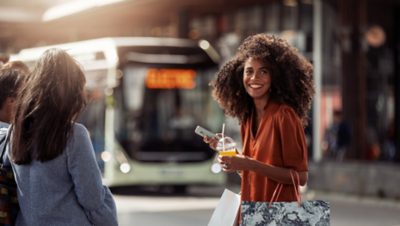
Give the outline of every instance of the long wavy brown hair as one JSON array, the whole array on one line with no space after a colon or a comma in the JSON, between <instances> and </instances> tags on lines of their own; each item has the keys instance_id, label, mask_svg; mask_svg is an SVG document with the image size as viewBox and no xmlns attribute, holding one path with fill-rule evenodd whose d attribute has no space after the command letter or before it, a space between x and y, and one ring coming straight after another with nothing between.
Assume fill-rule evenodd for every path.
<instances>
[{"instance_id":1,"label":"long wavy brown hair","mask_svg":"<svg viewBox=\"0 0 400 226\"><path fill-rule=\"evenodd\" d=\"M216 78L211 84L213 88L213 95L215 99L224 110L226 115L238 118L241 123L249 118L254 107L253 99L247 93L243 84L243 74L245 61L250 57L262 60L269 70L271 77L270 99L280 103L285 104L293 108L302 121L305 127L308 123L308 115L311 105L314 89L312 78L312 66L308 60L298 53L297 49L293 48L284 40L278 37L265 34L256 34L245 39L244 42L240 45L236 54L232 59L224 64L217 74Z\"/></svg>"},{"instance_id":2,"label":"long wavy brown hair","mask_svg":"<svg viewBox=\"0 0 400 226\"><path fill-rule=\"evenodd\" d=\"M15 116L13 123L12 139L11 160L17 164L28 164L33 160L37 160L43 162L51 160L63 153L67 143L68 139L72 133L72 128L73 122L85 105L84 89L85 81L84 75L80 67L75 60L64 51L59 49L49 49L40 57L26 81L17 100Z\"/></svg>"}]
</instances>

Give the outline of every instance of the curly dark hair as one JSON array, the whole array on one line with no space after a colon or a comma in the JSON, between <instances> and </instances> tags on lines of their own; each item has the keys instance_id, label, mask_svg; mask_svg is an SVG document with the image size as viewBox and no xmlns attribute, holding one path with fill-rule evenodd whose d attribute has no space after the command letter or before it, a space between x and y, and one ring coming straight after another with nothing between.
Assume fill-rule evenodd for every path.
<instances>
[{"instance_id":1,"label":"curly dark hair","mask_svg":"<svg viewBox=\"0 0 400 226\"><path fill-rule=\"evenodd\" d=\"M305 127L308 123L308 111L310 110L314 88L312 78L312 65L302 56L298 53L297 49L293 48L283 39L265 34L256 34L245 39L239 47L235 57L223 65L217 74L216 78L211 84L213 88L213 94L214 98L224 110L226 115L238 118L241 123L249 118L254 107L252 99L247 93L243 84L243 74L245 61L250 57L262 60L269 70L271 77L271 81L270 99L280 103L285 104L293 108L302 121Z\"/></svg>"}]
</instances>

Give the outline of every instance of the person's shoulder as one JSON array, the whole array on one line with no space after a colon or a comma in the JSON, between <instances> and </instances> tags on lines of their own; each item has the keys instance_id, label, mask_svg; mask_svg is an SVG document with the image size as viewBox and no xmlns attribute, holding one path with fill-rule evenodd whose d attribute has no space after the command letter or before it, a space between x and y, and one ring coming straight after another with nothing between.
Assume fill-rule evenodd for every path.
<instances>
[{"instance_id":1,"label":"person's shoulder","mask_svg":"<svg viewBox=\"0 0 400 226\"><path fill-rule=\"evenodd\" d=\"M80 130L87 131L87 129L84 125L80 123L74 122L73 125L74 130Z\"/></svg>"},{"instance_id":2,"label":"person's shoulder","mask_svg":"<svg viewBox=\"0 0 400 226\"><path fill-rule=\"evenodd\" d=\"M280 104L279 112L282 114L295 114L295 112L293 108L286 104Z\"/></svg>"},{"instance_id":3,"label":"person's shoulder","mask_svg":"<svg viewBox=\"0 0 400 226\"><path fill-rule=\"evenodd\" d=\"M88 130L87 129L83 124L75 122L74 124L73 122L73 130L74 136L77 136L84 135L88 134Z\"/></svg>"},{"instance_id":4,"label":"person's shoulder","mask_svg":"<svg viewBox=\"0 0 400 226\"><path fill-rule=\"evenodd\" d=\"M281 103L278 108L275 114L275 117L281 120L283 119L296 120L300 120L299 116L297 114L294 109L290 106L286 104Z\"/></svg>"},{"instance_id":5,"label":"person's shoulder","mask_svg":"<svg viewBox=\"0 0 400 226\"><path fill-rule=\"evenodd\" d=\"M78 146L80 146L84 143L85 143L90 139L89 137L89 133L85 126L79 123L74 122L72 126L72 132L70 141L68 145L69 146L73 149Z\"/></svg>"},{"instance_id":6,"label":"person's shoulder","mask_svg":"<svg viewBox=\"0 0 400 226\"><path fill-rule=\"evenodd\" d=\"M269 109L273 116L278 117L282 116L283 115L295 113L293 109L293 108L286 104L274 101L270 103L270 105Z\"/></svg>"}]
</instances>

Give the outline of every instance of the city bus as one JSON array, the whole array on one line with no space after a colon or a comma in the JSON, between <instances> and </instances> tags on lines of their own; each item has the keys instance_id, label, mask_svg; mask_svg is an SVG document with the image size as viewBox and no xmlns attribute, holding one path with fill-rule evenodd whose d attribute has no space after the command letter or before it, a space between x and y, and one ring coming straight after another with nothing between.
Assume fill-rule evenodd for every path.
<instances>
[{"instance_id":1,"label":"city bus","mask_svg":"<svg viewBox=\"0 0 400 226\"><path fill-rule=\"evenodd\" d=\"M78 61L85 73L88 104L78 120L88 128L99 165L103 173L104 182L110 186L139 185L162 186L171 186L178 191L185 191L189 185L221 185L225 183L226 177L215 160L215 153L194 132L196 126L200 125L214 132L220 131L222 123L225 119L222 111L212 98L209 83L218 68L219 56L210 43L204 40L198 41L174 38L144 37L117 37L115 38L104 38L25 49L12 56L10 60L21 60L31 67L45 50L51 48L62 48Z\"/></svg>"}]
</instances>

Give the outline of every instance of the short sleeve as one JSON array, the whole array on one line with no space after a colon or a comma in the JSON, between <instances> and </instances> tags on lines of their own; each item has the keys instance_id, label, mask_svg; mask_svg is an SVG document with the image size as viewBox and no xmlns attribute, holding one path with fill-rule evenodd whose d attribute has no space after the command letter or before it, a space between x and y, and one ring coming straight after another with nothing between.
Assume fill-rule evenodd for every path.
<instances>
[{"instance_id":1,"label":"short sleeve","mask_svg":"<svg viewBox=\"0 0 400 226\"><path fill-rule=\"evenodd\" d=\"M281 142L282 147L282 151L283 163L285 168L290 168L300 172L308 171L308 164L307 147L305 137L304 129L299 117L297 115L292 108L286 106L282 106L279 113L277 117L277 121L279 129L279 134Z\"/></svg>"}]
</instances>

